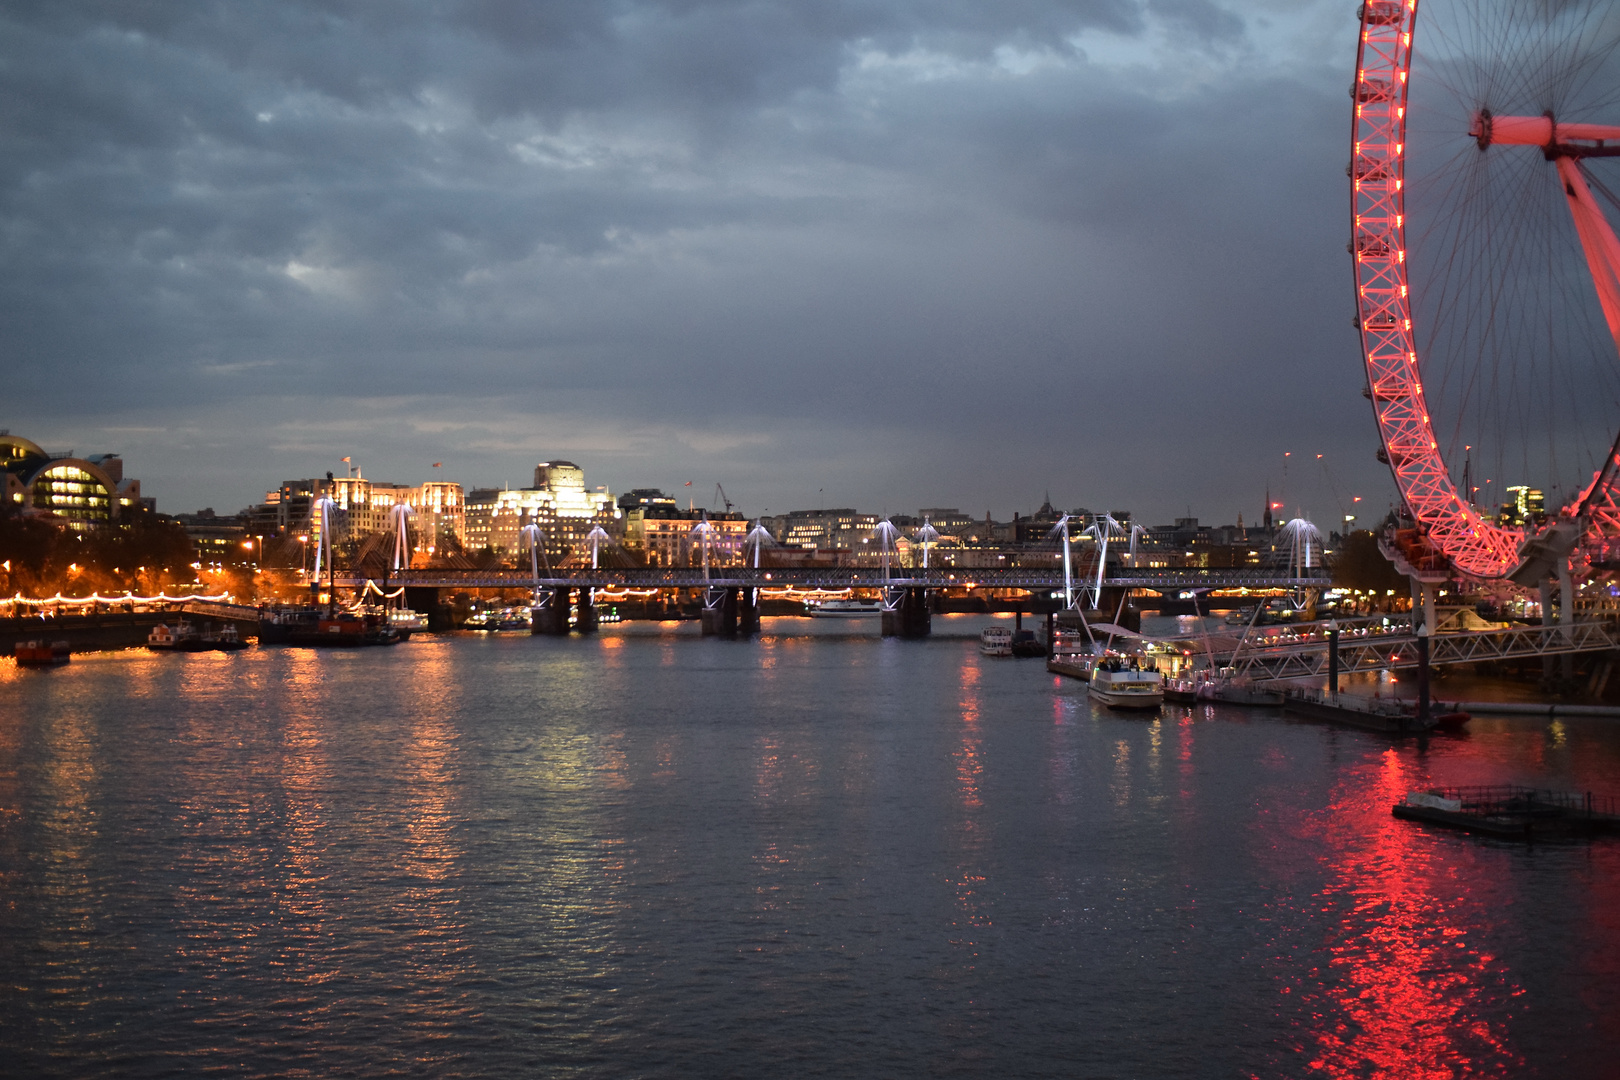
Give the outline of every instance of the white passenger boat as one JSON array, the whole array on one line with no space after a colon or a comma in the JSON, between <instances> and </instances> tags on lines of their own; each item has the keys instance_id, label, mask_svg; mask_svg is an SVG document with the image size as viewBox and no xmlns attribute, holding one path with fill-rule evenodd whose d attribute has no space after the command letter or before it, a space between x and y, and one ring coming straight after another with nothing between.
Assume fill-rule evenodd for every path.
<instances>
[{"instance_id":1,"label":"white passenger boat","mask_svg":"<svg viewBox=\"0 0 1620 1080\"><path fill-rule=\"evenodd\" d=\"M408 640L411 634L418 631L426 631L428 626L428 616L408 608L389 608L388 613L389 625L399 633L401 641Z\"/></svg>"},{"instance_id":2,"label":"white passenger boat","mask_svg":"<svg viewBox=\"0 0 1620 1080\"><path fill-rule=\"evenodd\" d=\"M1003 626L995 625L982 629L980 636L980 653L991 656L1011 656L1013 635L1011 630Z\"/></svg>"},{"instance_id":3,"label":"white passenger boat","mask_svg":"<svg viewBox=\"0 0 1620 1080\"><path fill-rule=\"evenodd\" d=\"M1118 657L1109 657L1097 663L1091 673L1089 693L1110 708L1150 710L1159 708L1165 699L1162 675L1155 669L1144 670Z\"/></svg>"},{"instance_id":4,"label":"white passenger boat","mask_svg":"<svg viewBox=\"0 0 1620 1080\"><path fill-rule=\"evenodd\" d=\"M882 611L881 603L876 600L841 599L825 601L810 608L809 613L812 617L833 618L868 617L880 615Z\"/></svg>"}]
</instances>

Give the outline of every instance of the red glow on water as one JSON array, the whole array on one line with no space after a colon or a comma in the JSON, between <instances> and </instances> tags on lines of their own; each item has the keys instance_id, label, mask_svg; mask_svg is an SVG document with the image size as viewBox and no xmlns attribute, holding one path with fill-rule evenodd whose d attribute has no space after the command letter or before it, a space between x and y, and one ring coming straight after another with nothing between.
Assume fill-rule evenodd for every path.
<instances>
[{"instance_id":1,"label":"red glow on water","mask_svg":"<svg viewBox=\"0 0 1620 1080\"><path fill-rule=\"evenodd\" d=\"M1479 923L1483 898L1458 895L1444 856L1438 858L1433 835L1390 816L1389 808L1423 780L1393 748L1374 770L1342 785L1327 814L1320 858L1335 869L1334 877L1316 898L1324 938L1313 951L1320 960L1297 985L1280 990L1298 995L1289 1003L1304 1031L1300 1048L1311 1071L1330 1077L1417 1080L1515 1074L1524 1064L1507 1039L1499 1004L1524 993L1496 957L1473 946L1468 928Z\"/></svg>"}]
</instances>

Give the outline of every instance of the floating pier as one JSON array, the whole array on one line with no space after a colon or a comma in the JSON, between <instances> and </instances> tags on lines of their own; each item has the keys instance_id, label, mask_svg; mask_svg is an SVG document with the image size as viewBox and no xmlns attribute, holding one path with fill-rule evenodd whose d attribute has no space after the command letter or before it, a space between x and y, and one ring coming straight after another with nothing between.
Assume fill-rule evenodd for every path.
<instances>
[{"instance_id":1,"label":"floating pier","mask_svg":"<svg viewBox=\"0 0 1620 1080\"><path fill-rule=\"evenodd\" d=\"M1592 793L1563 792L1512 785L1495 785L1427 789L1410 793L1403 802L1391 807L1394 817L1508 839L1527 840L1543 837L1589 836L1620 833L1620 820L1614 798L1596 798Z\"/></svg>"}]
</instances>

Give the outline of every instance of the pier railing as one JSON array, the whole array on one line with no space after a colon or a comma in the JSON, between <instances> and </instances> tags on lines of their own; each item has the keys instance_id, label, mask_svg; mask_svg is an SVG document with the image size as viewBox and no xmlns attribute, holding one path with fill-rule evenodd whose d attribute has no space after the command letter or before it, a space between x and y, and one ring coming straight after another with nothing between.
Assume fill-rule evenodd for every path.
<instances>
[{"instance_id":1,"label":"pier railing","mask_svg":"<svg viewBox=\"0 0 1620 1080\"><path fill-rule=\"evenodd\" d=\"M1429 639L1430 665L1439 665L1605 651L1620 648L1620 631L1613 622L1592 621L1580 623L1434 634ZM1285 644L1247 643L1237 655L1216 653L1216 662L1236 669L1236 674L1259 682L1322 677L1329 671L1329 642L1326 633L1316 633ZM1364 636L1345 636L1342 630L1339 647L1340 674L1409 668L1417 666L1417 639L1408 626L1405 633L1374 633L1370 627Z\"/></svg>"}]
</instances>

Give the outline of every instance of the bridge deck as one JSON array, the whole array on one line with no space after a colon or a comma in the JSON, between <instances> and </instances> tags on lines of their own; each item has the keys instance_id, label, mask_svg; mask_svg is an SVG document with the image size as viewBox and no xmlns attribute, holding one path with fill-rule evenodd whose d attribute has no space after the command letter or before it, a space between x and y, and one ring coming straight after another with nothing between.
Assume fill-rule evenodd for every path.
<instances>
[{"instance_id":1,"label":"bridge deck","mask_svg":"<svg viewBox=\"0 0 1620 1080\"><path fill-rule=\"evenodd\" d=\"M959 589L968 587L988 589L1010 588L1062 590L1064 583L1061 571L1034 568L984 569L896 569L886 573L880 568L848 567L812 568L767 568L729 567L712 569L706 576L702 568L632 568L543 571L541 578L520 570L411 570L388 575L389 588L400 586L446 588L771 588L866 589L899 588ZM1323 576L1294 577L1277 570L1192 568L1160 570L1129 570L1103 580L1103 588L1196 591L1229 588L1272 589L1326 589L1331 580ZM335 580L341 588L363 587L368 578L341 571ZM1088 588L1093 582L1074 579L1074 588Z\"/></svg>"}]
</instances>

